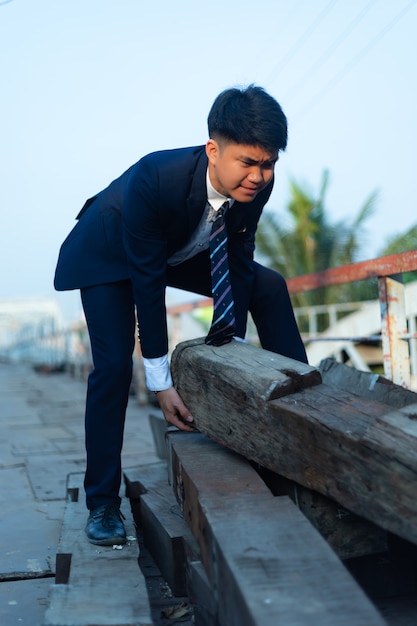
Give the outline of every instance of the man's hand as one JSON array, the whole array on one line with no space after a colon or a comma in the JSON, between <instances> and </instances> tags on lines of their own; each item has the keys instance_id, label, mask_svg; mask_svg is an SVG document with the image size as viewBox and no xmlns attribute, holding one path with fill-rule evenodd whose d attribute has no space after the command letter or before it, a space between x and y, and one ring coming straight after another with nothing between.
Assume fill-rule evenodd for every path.
<instances>
[{"instance_id":1,"label":"man's hand","mask_svg":"<svg viewBox=\"0 0 417 626\"><path fill-rule=\"evenodd\" d=\"M161 409L167 422L182 430L190 432L194 431L194 427L189 424L193 422L193 417L183 403L179 395L173 386L169 388L169 389L157 392L156 396Z\"/></svg>"}]
</instances>

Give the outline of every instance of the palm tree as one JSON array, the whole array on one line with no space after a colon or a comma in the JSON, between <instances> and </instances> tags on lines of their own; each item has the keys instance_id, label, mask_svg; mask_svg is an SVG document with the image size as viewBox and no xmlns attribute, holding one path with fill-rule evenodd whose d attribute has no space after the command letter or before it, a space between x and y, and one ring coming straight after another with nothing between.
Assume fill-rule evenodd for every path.
<instances>
[{"instance_id":1,"label":"palm tree","mask_svg":"<svg viewBox=\"0 0 417 626\"><path fill-rule=\"evenodd\" d=\"M373 191L350 223L343 221L331 223L324 203L329 182L329 173L326 169L323 173L317 198L307 189L293 180L290 183L291 198L286 208L289 215L290 226L284 226L274 211L265 211L258 228L256 243L258 254L264 263L283 274L287 278L352 263L357 259L357 254L363 242L366 222L372 214L374 209L377 193ZM313 291L296 294L293 299L294 306L306 307L318 304L330 304L336 302L347 302L357 299L366 299L370 297L368 289L364 298L364 287L348 284L334 287L324 287Z\"/></svg>"},{"instance_id":2,"label":"palm tree","mask_svg":"<svg viewBox=\"0 0 417 626\"><path fill-rule=\"evenodd\" d=\"M417 250L417 224L416 224L403 234L395 234L388 238L380 252L380 256L389 255L413 250ZM417 271L412 272L408 272L403 275L404 283L408 283L417 279Z\"/></svg>"}]
</instances>

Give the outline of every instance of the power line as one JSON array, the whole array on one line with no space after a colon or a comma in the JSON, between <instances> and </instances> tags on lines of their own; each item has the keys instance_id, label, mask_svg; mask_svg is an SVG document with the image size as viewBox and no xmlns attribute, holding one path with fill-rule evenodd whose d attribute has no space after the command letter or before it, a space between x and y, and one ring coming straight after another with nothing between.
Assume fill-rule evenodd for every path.
<instances>
[{"instance_id":1,"label":"power line","mask_svg":"<svg viewBox=\"0 0 417 626\"><path fill-rule=\"evenodd\" d=\"M301 36L273 69L264 82L267 83L278 75L286 65L305 44L310 37L327 14L338 0L331 0L324 8Z\"/></svg>"},{"instance_id":2,"label":"power line","mask_svg":"<svg viewBox=\"0 0 417 626\"><path fill-rule=\"evenodd\" d=\"M411 0L403 9L398 12L386 26L373 37L370 42L366 45L318 92L301 110L296 113L294 117L302 116L320 101L327 93L333 87L370 52L381 39L401 20L417 1L417 0Z\"/></svg>"},{"instance_id":3,"label":"power line","mask_svg":"<svg viewBox=\"0 0 417 626\"><path fill-rule=\"evenodd\" d=\"M305 85L306 81L311 79L314 74L327 60L332 53L344 42L353 30L355 29L377 0L370 0L366 5L356 16L337 38L306 71L300 79L295 84L290 92L289 96L286 100L291 100L301 87Z\"/></svg>"},{"instance_id":4,"label":"power line","mask_svg":"<svg viewBox=\"0 0 417 626\"><path fill-rule=\"evenodd\" d=\"M8 3L12 2L12 0L2 0L4 1L0 2L0 6L2 6Z\"/></svg>"}]
</instances>

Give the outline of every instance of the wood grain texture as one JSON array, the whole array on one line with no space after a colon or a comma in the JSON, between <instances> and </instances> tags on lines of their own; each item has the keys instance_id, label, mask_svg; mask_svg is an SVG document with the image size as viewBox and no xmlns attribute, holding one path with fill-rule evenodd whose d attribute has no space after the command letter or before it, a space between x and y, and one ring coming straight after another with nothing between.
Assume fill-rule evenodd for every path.
<instances>
[{"instance_id":1,"label":"wood grain texture","mask_svg":"<svg viewBox=\"0 0 417 626\"><path fill-rule=\"evenodd\" d=\"M333 499L349 510L417 544L417 432L417 403L396 410L383 403L323 383L317 385L317 379L300 364L292 385L281 378L277 384L286 394L267 393L271 386L263 365L270 357L271 353L237 342L216 349L187 341L175 351L172 358L172 368L175 384L186 405L193 414L197 428L212 439L269 469ZM280 355L274 355L274 368L279 369ZM288 373L288 359L283 359L281 369Z\"/></svg>"},{"instance_id":2,"label":"wood grain texture","mask_svg":"<svg viewBox=\"0 0 417 626\"><path fill-rule=\"evenodd\" d=\"M222 626L275 626L281 624L333 626L352 625L375 626L385 623L328 545L288 497L273 497L256 473L244 459L211 441L199 433L189 434L168 435L175 492L183 509L184 516L199 544L203 564L218 608L217 619Z\"/></svg>"},{"instance_id":3,"label":"wood grain texture","mask_svg":"<svg viewBox=\"0 0 417 626\"><path fill-rule=\"evenodd\" d=\"M200 384L215 384L219 369L222 369L222 381L242 395L242 399L255 408L261 403L290 394L298 390L313 386L321 383L321 374L317 369L289 358L268 351L257 349L250 345L243 342L235 341L220 347L205 345L203 338L180 343L174 351L171 363L174 378L177 378L177 364L181 363L181 368L187 369L187 365L204 369L205 378L200 380Z\"/></svg>"},{"instance_id":4,"label":"wood grain texture","mask_svg":"<svg viewBox=\"0 0 417 626\"><path fill-rule=\"evenodd\" d=\"M319 368L322 375L323 382L327 385L336 387L339 390L353 392L357 395L375 401L384 403L394 408L400 408L416 403L417 394L412 391L394 383L385 377L368 372L358 370L350 366L338 362L332 358L326 358L321 361Z\"/></svg>"}]
</instances>

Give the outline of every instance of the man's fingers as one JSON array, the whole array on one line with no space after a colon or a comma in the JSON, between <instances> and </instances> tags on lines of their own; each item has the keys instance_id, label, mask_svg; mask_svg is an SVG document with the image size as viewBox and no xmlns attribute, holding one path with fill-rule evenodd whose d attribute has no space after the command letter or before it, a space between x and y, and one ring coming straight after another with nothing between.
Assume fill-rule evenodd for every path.
<instances>
[{"instance_id":1,"label":"man's fingers","mask_svg":"<svg viewBox=\"0 0 417 626\"><path fill-rule=\"evenodd\" d=\"M167 390L159 392L157 397L165 418L167 422L182 430L189 431L193 431L194 429L191 425L193 421L193 417L182 401L180 397L174 388L171 388Z\"/></svg>"},{"instance_id":2,"label":"man's fingers","mask_svg":"<svg viewBox=\"0 0 417 626\"><path fill-rule=\"evenodd\" d=\"M191 432L195 430L196 429L192 426L186 423L180 419L176 417L171 418L166 420L169 422L169 423L184 431Z\"/></svg>"},{"instance_id":3,"label":"man's fingers","mask_svg":"<svg viewBox=\"0 0 417 626\"><path fill-rule=\"evenodd\" d=\"M188 412L186 413L186 417L183 417L177 413L168 412L164 414L164 415L167 422L173 425L182 430L191 431L195 428L188 422L192 422L192 418ZM185 420L187 420L187 424ZM191 420L189 419L191 417Z\"/></svg>"},{"instance_id":4,"label":"man's fingers","mask_svg":"<svg viewBox=\"0 0 417 626\"><path fill-rule=\"evenodd\" d=\"M177 412L180 416L184 422L194 422L193 418L191 414L182 402L181 402L175 407Z\"/></svg>"}]
</instances>

